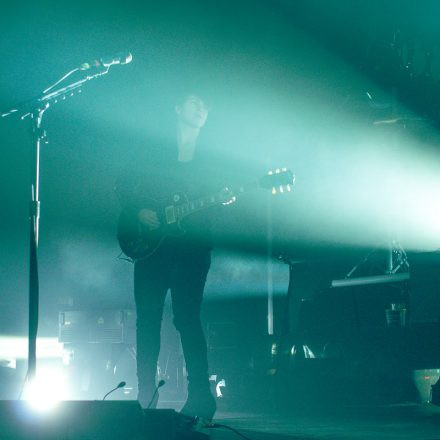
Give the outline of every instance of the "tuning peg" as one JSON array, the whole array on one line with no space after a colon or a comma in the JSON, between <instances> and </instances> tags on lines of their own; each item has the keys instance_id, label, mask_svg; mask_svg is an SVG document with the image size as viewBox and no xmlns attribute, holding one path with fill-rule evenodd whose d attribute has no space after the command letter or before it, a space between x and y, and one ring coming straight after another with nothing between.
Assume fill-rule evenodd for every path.
<instances>
[{"instance_id":1,"label":"tuning peg","mask_svg":"<svg viewBox=\"0 0 440 440\"><path fill-rule=\"evenodd\" d=\"M282 185L280 185L279 189L280 193L283 193L284 191L284 189Z\"/></svg>"},{"instance_id":2,"label":"tuning peg","mask_svg":"<svg viewBox=\"0 0 440 440\"><path fill-rule=\"evenodd\" d=\"M287 184L287 191L290 192L291 192L292 189L290 184Z\"/></svg>"},{"instance_id":3,"label":"tuning peg","mask_svg":"<svg viewBox=\"0 0 440 440\"><path fill-rule=\"evenodd\" d=\"M276 195L277 193L277 191L275 187L273 187L272 190L272 195Z\"/></svg>"}]
</instances>

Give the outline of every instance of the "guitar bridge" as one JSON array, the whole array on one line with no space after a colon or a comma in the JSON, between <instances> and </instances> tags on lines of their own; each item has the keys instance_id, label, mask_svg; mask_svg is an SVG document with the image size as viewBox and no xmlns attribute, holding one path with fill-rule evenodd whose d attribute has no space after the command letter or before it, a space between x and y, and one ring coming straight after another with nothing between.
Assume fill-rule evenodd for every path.
<instances>
[{"instance_id":1,"label":"guitar bridge","mask_svg":"<svg viewBox=\"0 0 440 440\"><path fill-rule=\"evenodd\" d=\"M167 224L171 224L176 222L176 217L175 210L174 206L169 206L165 208L165 219Z\"/></svg>"}]
</instances>

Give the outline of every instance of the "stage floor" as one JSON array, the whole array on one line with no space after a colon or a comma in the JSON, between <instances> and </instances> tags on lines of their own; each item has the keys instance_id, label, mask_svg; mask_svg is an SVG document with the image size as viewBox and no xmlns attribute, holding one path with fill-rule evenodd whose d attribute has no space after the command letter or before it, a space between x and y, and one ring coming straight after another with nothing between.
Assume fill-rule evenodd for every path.
<instances>
[{"instance_id":1,"label":"stage floor","mask_svg":"<svg viewBox=\"0 0 440 440\"><path fill-rule=\"evenodd\" d=\"M115 439L138 440L200 440L235 440L242 438L253 440L285 440L289 439L332 440L440 440L440 406L414 404L338 407L326 406L306 407L291 409L283 413L245 412L218 412L215 417L213 423L228 427L207 428L199 426L197 431L182 428L182 423L187 424L188 420L179 416L172 410L151 410L143 412L136 401L71 401L65 402L51 414L32 416L24 402L10 401L0 401L0 440L28 440L36 438L47 440L111 440Z\"/></svg>"},{"instance_id":2,"label":"stage floor","mask_svg":"<svg viewBox=\"0 0 440 440\"><path fill-rule=\"evenodd\" d=\"M440 407L432 405L409 405L403 405L364 407L354 407L340 408L336 410L319 408L296 410L290 414L277 415L273 414L223 413L216 414L215 422L229 426L252 440L314 439L361 440L395 439L428 440L440 440ZM211 440L230 440L240 438L234 433L221 428L211 430Z\"/></svg>"}]
</instances>

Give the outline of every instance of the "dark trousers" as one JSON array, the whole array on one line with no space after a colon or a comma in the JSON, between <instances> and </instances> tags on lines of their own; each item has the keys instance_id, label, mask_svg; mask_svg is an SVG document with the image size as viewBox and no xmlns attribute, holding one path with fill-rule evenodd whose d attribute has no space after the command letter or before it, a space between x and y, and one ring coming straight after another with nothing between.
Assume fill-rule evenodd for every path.
<instances>
[{"instance_id":1,"label":"dark trousers","mask_svg":"<svg viewBox=\"0 0 440 440\"><path fill-rule=\"evenodd\" d=\"M134 287L137 317L137 369L139 396L140 402L142 397L147 398L154 392L158 358L160 347L160 333L164 303L168 289L171 290L174 324L180 335L187 370L190 381L199 381L207 383L208 377L207 346L200 319L200 313L204 287L211 260L210 251L205 249L197 249L175 253L159 251L150 258L135 263L134 282Z\"/></svg>"}]
</instances>

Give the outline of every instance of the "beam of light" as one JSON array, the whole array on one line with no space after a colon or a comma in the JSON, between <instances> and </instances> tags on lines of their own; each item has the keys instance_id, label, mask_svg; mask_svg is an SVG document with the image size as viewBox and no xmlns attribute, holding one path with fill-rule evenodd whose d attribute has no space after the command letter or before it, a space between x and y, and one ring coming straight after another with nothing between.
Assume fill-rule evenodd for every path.
<instances>
[{"instance_id":1,"label":"beam of light","mask_svg":"<svg viewBox=\"0 0 440 440\"><path fill-rule=\"evenodd\" d=\"M270 270L272 274L273 290L275 295L281 294L285 294L288 283L288 266L280 261L274 260L268 263L267 256L263 255L250 255L242 253L232 253L229 251L215 251L213 254L213 260L212 267L208 276L206 291L212 300L216 296L220 296L224 297L242 295L267 295L267 277Z\"/></svg>"},{"instance_id":2,"label":"beam of light","mask_svg":"<svg viewBox=\"0 0 440 440\"><path fill-rule=\"evenodd\" d=\"M35 379L25 385L22 398L26 401L31 409L38 412L47 412L56 408L60 401L67 399L68 391L65 375L61 368L49 367L42 367L37 370L37 373Z\"/></svg>"},{"instance_id":3,"label":"beam of light","mask_svg":"<svg viewBox=\"0 0 440 440\"><path fill-rule=\"evenodd\" d=\"M305 226L312 231L310 236L316 240L325 239L347 244L360 245L385 246L394 240L400 242L404 248L412 250L437 250L440 246L440 205L438 201L440 196L439 153L426 151L426 147L409 137L401 137L397 150L392 143L375 144L374 140L367 142L364 134L360 134L364 140L335 152L333 158L317 164L320 173L319 180L315 171L312 181L304 182L308 187L308 193L297 188L300 194L290 204L283 207L287 219L292 210L296 208L303 220L311 220ZM302 213L306 207L307 215ZM304 226L297 223L299 229Z\"/></svg>"},{"instance_id":4,"label":"beam of light","mask_svg":"<svg viewBox=\"0 0 440 440\"><path fill-rule=\"evenodd\" d=\"M0 336L0 359L23 359L27 357L28 343L28 339L25 337L11 336ZM58 342L58 338L40 337L37 340L37 354L38 358L63 358L63 344Z\"/></svg>"},{"instance_id":5,"label":"beam of light","mask_svg":"<svg viewBox=\"0 0 440 440\"><path fill-rule=\"evenodd\" d=\"M278 28L282 32L266 32L263 47L255 43L255 52L225 50L219 57L211 56L205 73L212 81L214 107L201 136L207 136L208 144L225 155L223 164L219 162L219 168L243 161L250 176L258 177L268 162L285 165L293 169L298 179L290 201L285 201L274 223L274 239L288 243L295 237L310 245L323 240L352 245L384 245L397 234L411 248L438 247L438 181L434 160L417 169L412 168L412 163L420 159L427 146L415 141L407 132L393 148L393 133L382 153L373 139L376 131L386 127L399 131L399 118L391 117L380 125L378 120L362 128L373 112L384 112L390 105L387 100L377 99L379 87L360 74L358 69L348 64L306 36L281 15L272 14L269 19L261 17L266 30ZM112 136L109 127L113 128L123 137L129 134L148 146L158 141L163 128L153 116L168 110L156 104L163 101L164 90L173 88L173 74L158 75L159 81L150 86L152 72L146 69L144 79L139 82L140 87L126 87L127 79L121 89L124 96L114 95L119 105L103 106L100 98L98 110L93 107L84 108L84 101L74 101L59 112L60 121L64 121L63 111L104 128ZM110 277L100 266L93 273L88 265L76 270L79 261L84 261L82 252L78 260L70 249L72 266L67 268L74 280L80 280L101 287ZM251 212L250 202L237 200L235 209L242 225L259 226L265 221L265 213ZM125 150L116 140L113 148L108 148L108 139L100 138L99 148L109 154L110 169L118 170ZM247 230L237 230L237 240L262 241L266 238L256 236L254 227ZM411 114L402 105L396 103L396 115ZM86 197L88 205L103 203L106 197L97 197L93 200ZM152 46L164 47L160 41L149 41ZM408 168L411 172L412 186L408 186ZM155 99L151 99L151 88L157 90ZM168 106L169 117L173 117L173 106ZM390 212L396 201L402 205ZM231 227L224 235L235 234ZM394 150L392 154L381 154L387 150ZM93 172L93 179L99 180L99 176ZM77 136L83 128L79 123ZM241 34L237 23L237 38Z\"/></svg>"}]
</instances>

